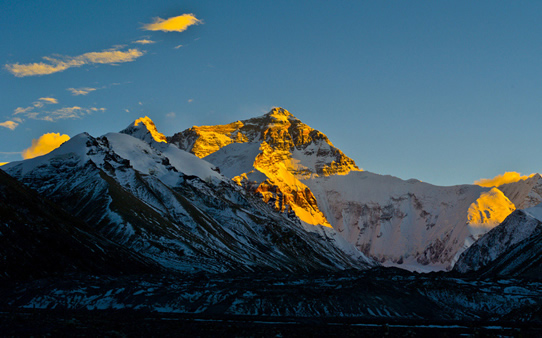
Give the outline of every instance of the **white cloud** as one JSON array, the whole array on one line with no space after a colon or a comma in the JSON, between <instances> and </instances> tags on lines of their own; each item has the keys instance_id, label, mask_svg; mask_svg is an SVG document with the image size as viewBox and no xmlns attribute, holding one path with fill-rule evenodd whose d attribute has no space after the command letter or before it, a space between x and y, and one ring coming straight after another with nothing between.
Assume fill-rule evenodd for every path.
<instances>
[{"instance_id":1,"label":"white cloud","mask_svg":"<svg viewBox=\"0 0 542 338\"><path fill-rule=\"evenodd\" d=\"M4 127L13 130L20 124L18 123L13 121L9 121L9 120L2 123L0 123L0 127Z\"/></svg>"},{"instance_id":2,"label":"white cloud","mask_svg":"<svg viewBox=\"0 0 542 338\"><path fill-rule=\"evenodd\" d=\"M139 39L141 40L137 40L133 42L133 43L145 45L146 44L153 44L156 42L148 39Z\"/></svg>"},{"instance_id":3,"label":"white cloud","mask_svg":"<svg viewBox=\"0 0 542 338\"><path fill-rule=\"evenodd\" d=\"M73 57L67 56L43 57L46 62L23 64L16 63L8 64L4 66L8 71L17 77L21 77L41 75L46 75L60 72L73 67L78 67L89 64L114 64L134 61L136 59L142 56L145 52L135 48L122 51L114 48L98 52L92 52Z\"/></svg>"},{"instance_id":4,"label":"white cloud","mask_svg":"<svg viewBox=\"0 0 542 338\"><path fill-rule=\"evenodd\" d=\"M176 116L177 115L173 112L169 112L171 113L166 114L166 117L171 118L175 118Z\"/></svg>"},{"instance_id":5,"label":"white cloud","mask_svg":"<svg viewBox=\"0 0 542 338\"><path fill-rule=\"evenodd\" d=\"M85 87L81 87L83 88L67 88L66 90L70 91L74 96L85 95L86 95L91 92L97 90L97 88Z\"/></svg>"},{"instance_id":6,"label":"white cloud","mask_svg":"<svg viewBox=\"0 0 542 338\"><path fill-rule=\"evenodd\" d=\"M39 98L39 100L43 101L49 104L57 104L58 102L58 100L54 98L50 97L41 97L43 98Z\"/></svg>"}]
</instances>

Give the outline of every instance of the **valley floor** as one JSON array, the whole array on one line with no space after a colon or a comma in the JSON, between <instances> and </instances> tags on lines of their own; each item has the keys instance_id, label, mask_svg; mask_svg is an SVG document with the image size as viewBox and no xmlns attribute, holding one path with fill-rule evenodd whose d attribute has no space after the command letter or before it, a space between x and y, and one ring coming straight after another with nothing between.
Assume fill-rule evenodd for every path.
<instances>
[{"instance_id":1,"label":"valley floor","mask_svg":"<svg viewBox=\"0 0 542 338\"><path fill-rule=\"evenodd\" d=\"M470 322L459 321L431 322L420 320L377 320L369 321L363 318L275 318L255 316L213 316L164 313L150 313L145 311L107 310L92 311L84 310L75 311L57 310L23 310L19 311L0 313L0 333L4 336L46 336L50 335L75 336L157 336L194 337L205 336L228 337L308 337L316 336L335 337L430 337L541 337L542 329L539 325L514 323Z\"/></svg>"}]
</instances>

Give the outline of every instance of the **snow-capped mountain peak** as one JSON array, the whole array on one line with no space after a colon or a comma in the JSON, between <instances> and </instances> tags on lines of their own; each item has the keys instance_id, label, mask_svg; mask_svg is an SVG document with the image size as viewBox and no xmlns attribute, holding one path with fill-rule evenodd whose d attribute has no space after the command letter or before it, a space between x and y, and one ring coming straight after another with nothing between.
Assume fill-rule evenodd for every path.
<instances>
[{"instance_id":1,"label":"snow-capped mountain peak","mask_svg":"<svg viewBox=\"0 0 542 338\"><path fill-rule=\"evenodd\" d=\"M219 167L225 175L249 190L260 195L264 201L272 205L278 210L288 213L301 219L304 223L312 226L319 225L330 227L329 223L324 215L319 209L315 198L310 189L299 180L313 176L326 176L347 173L360 170L355 163L331 143L325 134L306 125L285 109L277 107L264 115L246 120L234 122L226 125L193 127L168 138L169 142L196 155L201 157Z\"/></svg>"},{"instance_id":2,"label":"snow-capped mountain peak","mask_svg":"<svg viewBox=\"0 0 542 338\"><path fill-rule=\"evenodd\" d=\"M160 133L157 129L155 124L149 117L145 116L138 119L121 132L122 133L130 135L148 142L152 140L159 142L167 143L167 140L164 134Z\"/></svg>"}]
</instances>

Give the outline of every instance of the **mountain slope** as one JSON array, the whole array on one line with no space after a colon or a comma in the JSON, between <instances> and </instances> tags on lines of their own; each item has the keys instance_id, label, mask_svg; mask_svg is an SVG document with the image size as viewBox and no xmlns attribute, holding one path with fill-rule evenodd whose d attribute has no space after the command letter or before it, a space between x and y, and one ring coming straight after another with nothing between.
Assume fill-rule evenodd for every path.
<instances>
[{"instance_id":1,"label":"mountain slope","mask_svg":"<svg viewBox=\"0 0 542 338\"><path fill-rule=\"evenodd\" d=\"M542 204L523 210L517 210L507 217L503 223L493 229L462 254L453 270L463 273L475 271L485 275L496 274L503 275L540 277L542 270Z\"/></svg>"},{"instance_id":2,"label":"mountain slope","mask_svg":"<svg viewBox=\"0 0 542 338\"><path fill-rule=\"evenodd\" d=\"M212 165L167 143L147 138L150 133L145 123L135 123L120 133L110 133L98 138L85 134L79 134L49 154L38 158L8 164L4 168L9 174L35 189L94 226L98 231L111 240L137 251L166 267L182 271L218 271L269 269L288 271L303 271L324 269L366 268L374 264L353 248L325 233L307 233L294 222L275 212L260 200L248 195L240 188L214 170Z\"/></svg>"},{"instance_id":3,"label":"mountain slope","mask_svg":"<svg viewBox=\"0 0 542 338\"><path fill-rule=\"evenodd\" d=\"M104 238L86 223L64 211L56 205L44 199L35 192L29 189L1 170L0 171L0 279L19 279L36 278L73 273L108 274L112 275L159 272L159 268L148 260Z\"/></svg>"},{"instance_id":4,"label":"mountain slope","mask_svg":"<svg viewBox=\"0 0 542 338\"><path fill-rule=\"evenodd\" d=\"M413 180L405 181L389 176L383 176L361 171L354 162L333 145L324 134L309 127L283 108L276 108L263 116L226 125L194 127L174 135L169 141L219 167L222 173L241 186L254 193L275 208L303 221L309 231L316 225L331 227L348 242L355 245L359 250L385 264L423 271L450 269L460 253L486 232L501 222L516 208L500 190L475 186L439 187Z\"/></svg>"}]
</instances>

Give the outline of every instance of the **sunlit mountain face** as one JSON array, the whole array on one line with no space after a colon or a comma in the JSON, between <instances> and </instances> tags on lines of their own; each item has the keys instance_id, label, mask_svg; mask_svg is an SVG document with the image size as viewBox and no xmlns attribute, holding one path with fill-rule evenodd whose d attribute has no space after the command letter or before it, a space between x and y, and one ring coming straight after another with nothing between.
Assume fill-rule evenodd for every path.
<instances>
[{"instance_id":1,"label":"sunlit mountain face","mask_svg":"<svg viewBox=\"0 0 542 338\"><path fill-rule=\"evenodd\" d=\"M306 125L285 109L275 108L263 116L224 125L193 127L167 138L169 142L217 166L223 174L279 211L298 218L308 231L314 226L332 227L348 242L356 246L358 250L384 264L419 271L450 270L461 253L485 233L502 222L516 207L515 202L522 207L536 205L534 176L517 177L508 174L504 179L483 182L478 185L440 187L414 180L405 181L389 176L384 176L362 171L355 162L334 146L325 134Z\"/></svg>"}]
</instances>

